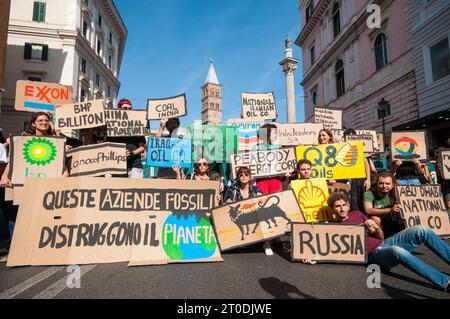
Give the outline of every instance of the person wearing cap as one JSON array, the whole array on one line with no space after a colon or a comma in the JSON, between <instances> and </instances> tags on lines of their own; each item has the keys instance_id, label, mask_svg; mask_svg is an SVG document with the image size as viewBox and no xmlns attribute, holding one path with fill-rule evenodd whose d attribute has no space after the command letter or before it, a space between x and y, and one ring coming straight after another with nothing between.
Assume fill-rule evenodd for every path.
<instances>
[{"instance_id":1,"label":"person wearing cap","mask_svg":"<svg viewBox=\"0 0 450 319\"><path fill-rule=\"evenodd\" d=\"M145 137L141 136L119 136L117 137L108 137L107 140L109 142L122 143L126 144L127 165L128 177L131 178L143 178L143 168L140 154L145 151L144 145L146 144ZM124 110L132 110L132 103L127 99L121 99L118 103L118 108Z\"/></svg>"}]
</instances>

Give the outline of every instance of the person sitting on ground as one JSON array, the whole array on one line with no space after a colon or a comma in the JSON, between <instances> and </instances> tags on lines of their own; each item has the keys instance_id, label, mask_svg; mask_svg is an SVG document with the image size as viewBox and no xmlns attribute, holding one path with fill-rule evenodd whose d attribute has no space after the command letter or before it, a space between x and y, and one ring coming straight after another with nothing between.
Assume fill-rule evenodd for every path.
<instances>
[{"instance_id":1,"label":"person sitting on ground","mask_svg":"<svg viewBox=\"0 0 450 319\"><path fill-rule=\"evenodd\" d=\"M224 198L225 202L228 204L247 199L258 196L263 195L263 194L259 187L252 184L253 178L252 180L251 172L249 168L245 166L242 166L237 169L235 182L232 186L228 188Z\"/></svg>"},{"instance_id":2,"label":"person sitting on ground","mask_svg":"<svg viewBox=\"0 0 450 319\"><path fill-rule=\"evenodd\" d=\"M367 231L366 237L368 261L369 264L376 264L388 271L395 266L401 264L443 289L448 291L450 284L450 276L440 272L412 254L412 253L419 245L424 244L447 263L450 263L450 247L428 227L423 225L419 225L402 231L389 238L385 239L383 231L373 220L369 219L359 211L350 211L349 203L345 194L341 193L331 194L327 202L332 209L339 223L353 225L364 225ZM312 264L317 263L315 260L304 260L302 262Z\"/></svg>"},{"instance_id":3,"label":"person sitting on ground","mask_svg":"<svg viewBox=\"0 0 450 319\"><path fill-rule=\"evenodd\" d=\"M376 182L376 189L364 193L364 210L369 217L377 222L382 228L386 237L389 237L403 230L404 228L403 218L401 214L401 206L397 200L395 188L396 184L396 178L390 173L384 172L377 175Z\"/></svg>"},{"instance_id":4,"label":"person sitting on ground","mask_svg":"<svg viewBox=\"0 0 450 319\"><path fill-rule=\"evenodd\" d=\"M411 161L403 161L398 159L390 163L390 172L396 177L398 185L418 185L418 186L431 183L431 181L427 179L426 175L421 163L418 159L414 159Z\"/></svg>"}]
</instances>

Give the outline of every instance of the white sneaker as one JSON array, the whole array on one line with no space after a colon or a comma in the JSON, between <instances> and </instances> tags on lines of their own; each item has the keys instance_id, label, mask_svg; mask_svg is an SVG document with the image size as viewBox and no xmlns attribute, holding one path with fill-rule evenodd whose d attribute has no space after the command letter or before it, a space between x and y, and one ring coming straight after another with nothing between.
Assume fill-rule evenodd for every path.
<instances>
[{"instance_id":1,"label":"white sneaker","mask_svg":"<svg viewBox=\"0 0 450 319\"><path fill-rule=\"evenodd\" d=\"M273 252L271 248L271 243L269 242L265 242L264 244L265 254L268 256L272 256L273 254Z\"/></svg>"}]
</instances>

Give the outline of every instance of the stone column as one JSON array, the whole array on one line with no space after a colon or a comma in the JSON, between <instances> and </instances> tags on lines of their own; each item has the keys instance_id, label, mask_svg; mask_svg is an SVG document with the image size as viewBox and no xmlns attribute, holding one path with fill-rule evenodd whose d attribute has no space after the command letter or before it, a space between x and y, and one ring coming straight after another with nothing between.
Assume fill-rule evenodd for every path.
<instances>
[{"instance_id":1,"label":"stone column","mask_svg":"<svg viewBox=\"0 0 450 319\"><path fill-rule=\"evenodd\" d=\"M294 72L297 68L298 60L292 58L292 49L290 46L290 40L287 38L285 42L285 58L279 63L282 67L283 72L285 73L286 85L286 96L287 118L287 123L296 123L295 97L294 76Z\"/></svg>"}]
</instances>

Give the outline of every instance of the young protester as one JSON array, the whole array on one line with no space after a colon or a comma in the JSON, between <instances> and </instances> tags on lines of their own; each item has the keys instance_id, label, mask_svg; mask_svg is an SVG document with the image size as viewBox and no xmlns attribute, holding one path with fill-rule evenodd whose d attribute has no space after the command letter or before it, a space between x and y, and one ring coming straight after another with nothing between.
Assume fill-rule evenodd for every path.
<instances>
[{"instance_id":1,"label":"young protester","mask_svg":"<svg viewBox=\"0 0 450 319\"><path fill-rule=\"evenodd\" d=\"M249 168L245 166L238 167L236 174L236 178L235 182L232 186L228 188L224 198L225 202L228 204L258 196L263 195L262 191L256 186L252 184L253 178L252 180L251 172Z\"/></svg>"},{"instance_id":2,"label":"young protester","mask_svg":"<svg viewBox=\"0 0 450 319\"><path fill-rule=\"evenodd\" d=\"M398 185L418 185L427 184L431 182L431 181L427 179L425 172L420 161L414 158L412 161L403 161L398 159L390 163L390 172L396 177Z\"/></svg>"},{"instance_id":3,"label":"young protester","mask_svg":"<svg viewBox=\"0 0 450 319\"><path fill-rule=\"evenodd\" d=\"M376 264L388 271L393 267L401 264L443 289L448 291L450 284L450 276L440 272L424 262L412 254L415 249L423 243L447 263L450 263L450 247L427 226L419 225L402 231L389 238L385 239L383 231L373 220L369 219L359 211L350 211L349 203L344 193L337 193L330 196L327 202L329 207L331 207L336 217L337 221L343 224L358 225L363 224L368 232L366 233L368 261L369 264ZM311 260L303 260L303 262L312 264L317 262Z\"/></svg>"},{"instance_id":4,"label":"young protester","mask_svg":"<svg viewBox=\"0 0 450 319\"><path fill-rule=\"evenodd\" d=\"M319 131L318 140L319 145L326 144L330 144L334 143L333 136L330 130L326 129L323 129Z\"/></svg>"},{"instance_id":5,"label":"young protester","mask_svg":"<svg viewBox=\"0 0 450 319\"><path fill-rule=\"evenodd\" d=\"M120 136L116 137L108 137L107 141L111 142L120 143L126 144L126 148L128 178L143 178L143 168L140 154L145 151L144 145L146 144L145 137L141 136ZM126 99L121 99L118 103L118 108L122 110L132 110L132 105L130 101Z\"/></svg>"},{"instance_id":6,"label":"young protester","mask_svg":"<svg viewBox=\"0 0 450 319\"><path fill-rule=\"evenodd\" d=\"M397 201L395 189L396 181L395 177L391 173L386 172L378 174L376 181L376 189L364 193L364 209L367 215L376 221L382 228L386 237L389 237L403 230L404 229L404 225L402 221L401 210L401 206Z\"/></svg>"}]
</instances>

